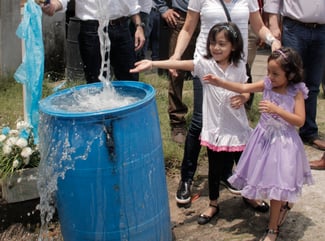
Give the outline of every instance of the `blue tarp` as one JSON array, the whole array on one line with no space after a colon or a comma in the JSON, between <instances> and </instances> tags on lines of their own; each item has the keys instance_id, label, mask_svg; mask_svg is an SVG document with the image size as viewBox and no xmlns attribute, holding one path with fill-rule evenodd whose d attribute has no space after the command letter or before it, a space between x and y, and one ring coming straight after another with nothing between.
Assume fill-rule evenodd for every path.
<instances>
[{"instance_id":1,"label":"blue tarp","mask_svg":"<svg viewBox=\"0 0 325 241\"><path fill-rule=\"evenodd\" d=\"M22 63L15 72L14 78L20 83L25 85L25 109L27 121L33 128L33 132L35 143L38 143L38 133L39 111L39 105L38 103L42 96L42 86L44 74L44 48L42 34L42 11L39 5L36 4L34 0L28 0L24 7L23 19L17 29L16 33L18 37L24 40L25 52Z\"/></svg>"}]
</instances>

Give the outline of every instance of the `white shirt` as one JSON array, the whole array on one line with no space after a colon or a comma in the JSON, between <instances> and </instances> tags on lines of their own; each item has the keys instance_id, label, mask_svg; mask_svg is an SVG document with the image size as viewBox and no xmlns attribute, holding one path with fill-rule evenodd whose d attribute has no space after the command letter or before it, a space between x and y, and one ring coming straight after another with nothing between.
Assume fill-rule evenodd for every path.
<instances>
[{"instance_id":1,"label":"white shirt","mask_svg":"<svg viewBox=\"0 0 325 241\"><path fill-rule=\"evenodd\" d=\"M239 94L210 84L202 82L203 92L202 115L202 119L201 144L215 151L243 151L244 148L252 130L249 125L246 113L244 106L238 109L232 108L230 104L230 98ZM240 61L237 66L230 64L225 71L221 69L214 59L198 58L194 60L194 69L193 74L202 80L203 76L207 74L213 74L229 81L240 83L245 83L247 79L245 63L244 61Z\"/></svg>"},{"instance_id":2,"label":"white shirt","mask_svg":"<svg viewBox=\"0 0 325 241\"><path fill-rule=\"evenodd\" d=\"M100 16L103 12L108 19L113 20L125 16L130 16L136 14L140 12L140 6L137 0L75 0L75 14L79 19L84 20L97 20ZM66 9L67 4L68 0L58 0L62 2L63 9ZM101 5L102 2L102 7Z\"/></svg>"},{"instance_id":3,"label":"white shirt","mask_svg":"<svg viewBox=\"0 0 325 241\"><path fill-rule=\"evenodd\" d=\"M225 12L219 0L190 0L189 2L188 9L192 11L200 13L201 26L199 35L197 39L196 46L194 57L195 58L206 55L206 43L208 34L211 27L217 23L224 22L228 22ZM247 60L248 50L248 31L249 13L259 11L259 6L257 0L233 0L229 3L225 2L225 4L230 14L231 20L237 25L241 32L243 38L244 44L244 59Z\"/></svg>"},{"instance_id":4,"label":"white shirt","mask_svg":"<svg viewBox=\"0 0 325 241\"><path fill-rule=\"evenodd\" d=\"M139 0L139 4L141 8L141 12L143 12L149 14L150 14L153 4L153 0Z\"/></svg>"},{"instance_id":5,"label":"white shirt","mask_svg":"<svg viewBox=\"0 0 325 241\"><path fill-rule=\"evenodd\" d=\"M278 14L279 13L284 16L306 23L314 23L325 24L325 0L284 0L286 1L280 0L265 0L264 7L264 11L266 12ZM282 10L281 8L282 5Z\"/></svg>"}]
</instances>

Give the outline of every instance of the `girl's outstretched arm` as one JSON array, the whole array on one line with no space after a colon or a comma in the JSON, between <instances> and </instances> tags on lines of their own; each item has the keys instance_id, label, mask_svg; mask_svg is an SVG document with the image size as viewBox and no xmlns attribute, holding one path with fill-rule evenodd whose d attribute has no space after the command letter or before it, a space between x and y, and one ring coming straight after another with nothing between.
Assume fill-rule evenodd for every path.
<instances>
[{"instance_id":1,"label":"girl's outstretched arm","mask_svg":"<svg viewBox=\"0 0 325 241\"><path fill-rule=\"evenodd\" d=\"M193 60L174 60L169 59L169 60L154 61L148 60L143 60L135 63L135 68L131 69L130 68L130 73L135 73L140 72L154 68L169 69L179 69L187 71L193 71L194 69L194 65Z\"/></svg>"},{"instance_id":2,"label":"girl's outstretched arm","mask_svg":"<svg viewBox=\"0 0 325 241\"><path fill-rule=\"evenodd\" d=\"M247 83L243 84L229 81L223 79L217 76L210 74L203 76L203 80L206 84L210 84L223 88L239 93L247 93L260 92L264 90L264 81L262 80L257 82L251 83Z\"/></svg>"},{"instance_id":3,"label":"girl's outstretched arm","mask_svg":"<svg viewBox=\"0 0 325 241\"><path fill-rule=\"evenodd\" d=\"M305 121L305 102L303 96L304 95L300 92L299 91L295 97L295 104L294 111L293 113L285 110L277 105L267 100L264 100L260 101L259 106L259 111L272 114L276 114L286 121L292 125L299 127L303 126Z\"/></svg>"}]
</instances>

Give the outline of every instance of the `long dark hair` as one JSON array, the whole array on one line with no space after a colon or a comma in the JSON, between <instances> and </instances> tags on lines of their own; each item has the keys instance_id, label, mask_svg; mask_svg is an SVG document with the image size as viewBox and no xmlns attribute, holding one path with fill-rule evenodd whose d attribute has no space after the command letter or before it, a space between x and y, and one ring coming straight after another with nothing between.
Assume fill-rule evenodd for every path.
<instances>
[{"instance_id":1,"label":"long dark hair","mask_svg":"<svg viewBox=\"0 0 325 241\"><path fill-rule=\"evenodd\" d=\"M211 42L215 42L216 40L216 35L221 32L224 31L225 37L232 45L233 49L234 49L231 53L229 59L231 61L236 65L237 65L244 55L243 48L243 39L239 29L236 24L235 24L231 22L224 22L216 24L210 29L207 40L206 49L207 54L203 57L210 59L208 58L212 58L212 56L210 52L210 46Z\"/></svg>"},{"instance_id":2,"label":"long dark hair","mask_svg":"<svg viewBox=\"0 0 325 241\"><path fill-rule=\"evenodd\" d=\"M268 63L269 61L274 60L278 62L281 68L285 73L286 78L287 78L289 83L298 83L303 81L303 63L301 57L298 52L297 52L291 48L285 47L283 47L279 49L272 52L270 56L268 58Z\"/></svg>"}]
</instances>

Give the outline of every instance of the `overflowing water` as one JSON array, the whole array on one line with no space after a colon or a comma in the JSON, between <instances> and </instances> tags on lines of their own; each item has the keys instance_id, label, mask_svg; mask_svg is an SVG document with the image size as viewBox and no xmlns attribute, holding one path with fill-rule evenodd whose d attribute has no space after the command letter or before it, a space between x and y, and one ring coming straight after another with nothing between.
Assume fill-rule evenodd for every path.
<instances>
[{"instance_id":1,"label":"overflowing water","mask_svg":"<svg viewBox=\"0 0 325 241\"><path fill-rule=\"evenodd\" d=\"M132 93L122 94L116 91L114 87L109 82L109 85L105 85L103 88L91 87L80 89L72 88L70 92L68 92L64 95L59 95L52 99L50 108L54 111L65 111L68 113L81 113L98 111L107 110L129 105L139 100L139 97L133 96L132 97Z\"/></svg>"},{"instance_id":2,"label":"overflowing water","mask_svg":"<svg viewBox=\"0 0 325 241\"><path fill-rule=\"evenodd\" d=\"M105 144L106 140L103 139L103 128L99 128L97 133L92 133L93 137L91 141L83 142L84 138L82 134L74 135L70 133L79 133L72 130L75 128L81 128L73 124L70 126L54 126L50 123L52 120L45 115L41 115L39 132L41 133L40 144L41 154L42 160L39 169L39 176L38 187L40 195L40 203L38 207L41 213L41 220L42 224L38 241L48 241L52 240L51 236L48 232L48 226L55 213L56 207L56 196L59 179L64 179L67 171L75 168L75 160L86 160L94 142L98 143L99 146ZM51 110L56 110L76 113L93 112L115 108L128 105L139 100L139 98L131 95L119 94L112 85L110 81L110 42L107 29L109 18L109 12L107 0L97 0L99 26L98 33L100 42L102 59L101 68L99 79L103 84L103 88L85 88L78 90L72 87L70 92L63 96L58 95L51 103ZM76 150L75 143L82 143L84 152L81 154L75 155ZM58 136L56 140L50 139L54 136Z\"/></svg>"}]
</instances>

